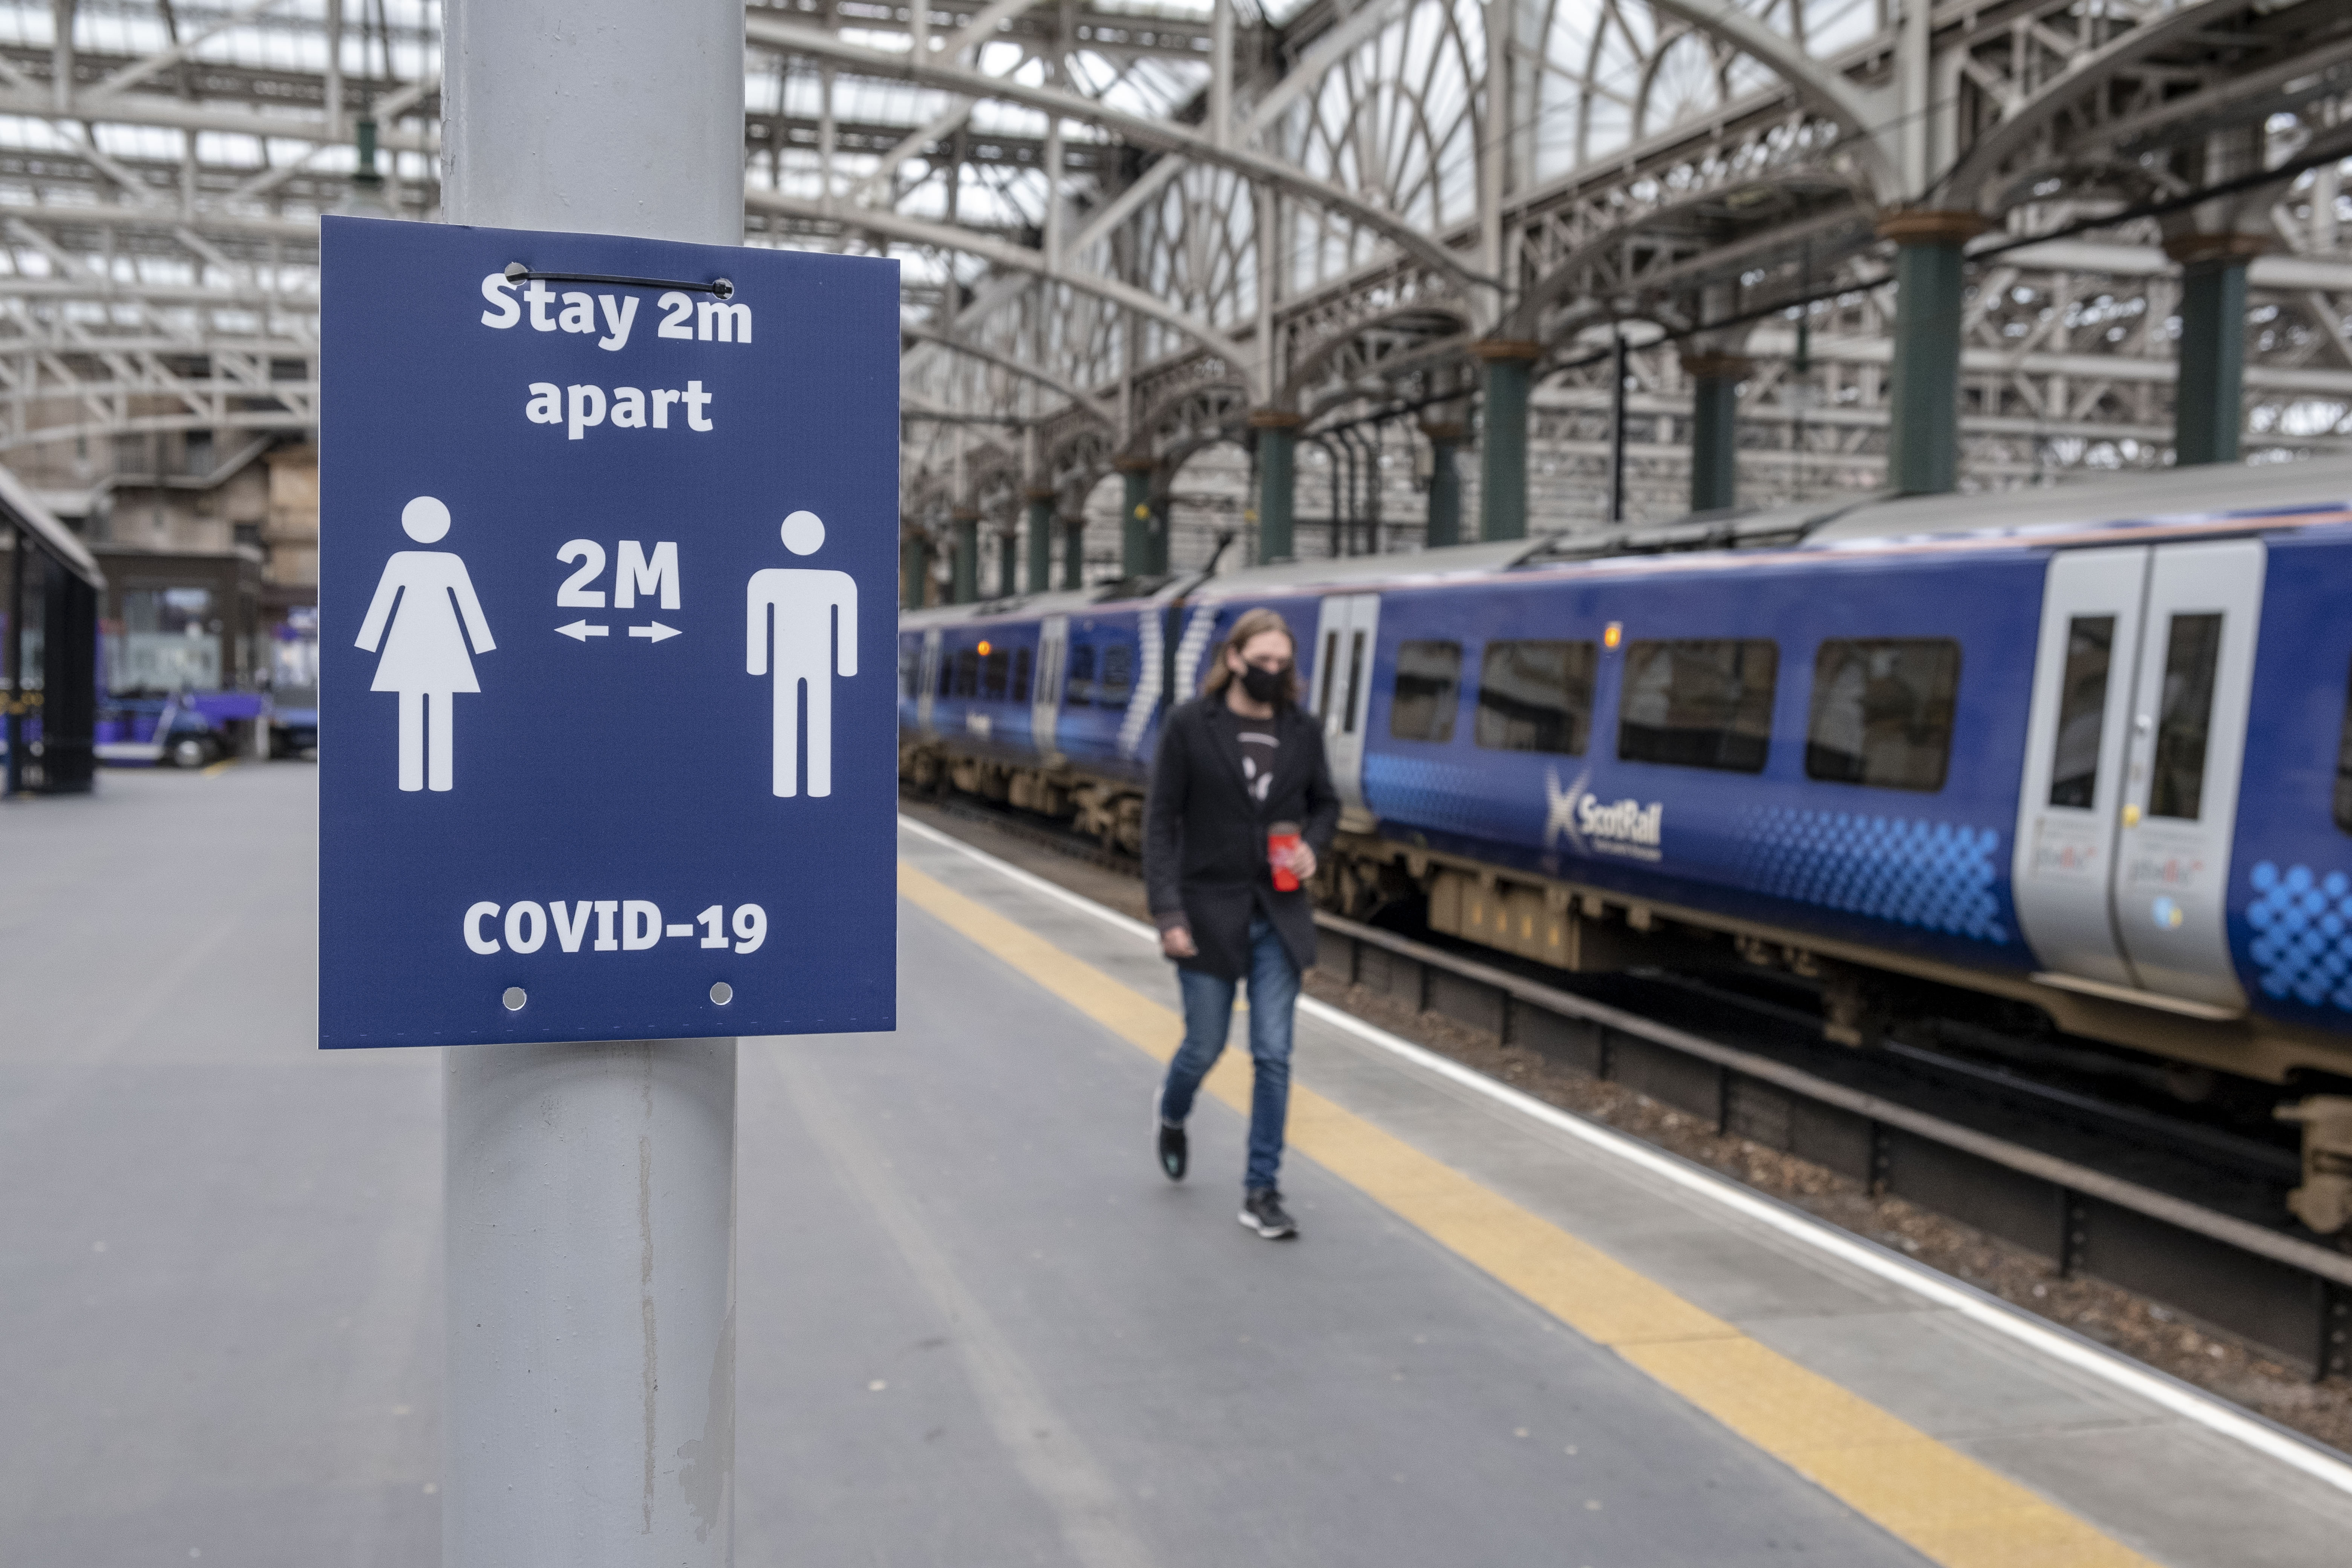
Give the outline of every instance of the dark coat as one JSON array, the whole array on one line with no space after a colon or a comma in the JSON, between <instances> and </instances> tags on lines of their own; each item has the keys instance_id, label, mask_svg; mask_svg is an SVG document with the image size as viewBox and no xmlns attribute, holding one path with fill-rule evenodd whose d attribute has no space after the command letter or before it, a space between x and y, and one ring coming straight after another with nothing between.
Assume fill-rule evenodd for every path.
<instances>
[{"instance_id":1,"label":"dark coat","mask_svg":"<svg viewBox=\"0 0 2352 1568\"><path fill-rule=\"evenodd\" d=\"M1149 907L1163 929L1180 912L1189 925L1198 953L1179 966L1235 981L1248 971L1248 926L1255 911L1270 918L1302 972L1315 961L1316 933L1307 890L1276 891L1265 842L1269 823L1296 822L1319 859L1327 854L1336 832L1340 805L1328 767L1320 725L1294 706L1280 706L1273 721L1277 741L1273 781L1263 806L1251 797L1244 776L1240 721L1219 692L1185 702L1171 710L1160 740L1146 811L1144 859Z\"/></svg>"}]
</instances>

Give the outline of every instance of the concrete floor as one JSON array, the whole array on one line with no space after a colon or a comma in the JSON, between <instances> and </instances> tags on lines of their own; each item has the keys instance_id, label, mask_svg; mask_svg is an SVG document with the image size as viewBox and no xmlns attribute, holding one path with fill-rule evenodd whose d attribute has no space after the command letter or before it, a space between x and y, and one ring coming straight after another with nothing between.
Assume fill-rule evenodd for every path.
<instances>
[{"instance_id":1,"label":"concrete floor","mask_svg":"<svg viewBox=\"0 0 2352 1568\"><path fill-rule=\"evenodd\" d=\"M744 1042L740 1098L738 1560L747 1564L1584 1564L1917 1563L1910 1549L1307 1161L1285 1173L1307 1238L1272 1247L1236 1226L1241 1121L1209 1100L1195 1117L1195 1179L1168 1185L1146 1152L1152 1061L905 903L898 1035ZM20 1568L169 1563L426 1565L437 1561L440 1121L436 1053L311 1049L313 770L280 763L205 775L108 773L100 796L0 810L0 1563ZM2028 1423L2087 1475L2052 1481L2149 1512L2120 1470L2144 1467L2158 1426L2062 1378L2026 1376L1973 1393L1966 1356L2000 1353L1773 1247L1735 1279L1721 1235L1679 1206L1673 1225L1638 1215L1622 1180L1529 1155L1529 1134L1334 1042L1328 1029L1301 1037L1301 1078L1556 1209L1593 1194L1595 1237L1694 1298L1740 1289L1751 1331L1788 1354L1918 1384L1907 1419L2017 1450ZM2318 1563L2341 1521L2284 1484L2221 1508L2208 1533L2242 1549L2220 1558L2155 1510L2160 1561ZM1137 987L1171 987L1154 958L943 851L903 839L904 851ZM2298 1511L2274 1542L2250 1542L2231 1509ZM2178 1439L2162 1453L2212 1472L2210 1453ZM2004 1427L1982 1405L2039 1399Z\"/></svg>"}]
</instances>

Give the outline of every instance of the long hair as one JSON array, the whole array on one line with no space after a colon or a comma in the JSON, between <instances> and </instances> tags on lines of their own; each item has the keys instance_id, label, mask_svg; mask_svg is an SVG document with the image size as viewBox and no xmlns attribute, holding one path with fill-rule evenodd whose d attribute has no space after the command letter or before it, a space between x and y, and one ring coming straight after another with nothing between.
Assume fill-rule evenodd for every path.
<instances>
[{"instance_id":1,"label":"long hair","mask_svg":"<svg viewBox=\"0 0 2352 1568\"><path fill-rule=\"evenodd\" d=\"M1234 678L1225 656L1228 650L1239 650L1258 635L1273 632L1281 634L1291 644L1292 655L1283 691L1277 695L1277 705L1297 706L1302 697L1296 657L1297 638L1287 622L1278 612L1264 606L1244 611L1213 653L1210 670L1202 685L1203 696L1220 696Z\"/></svg>"}]
</instances>

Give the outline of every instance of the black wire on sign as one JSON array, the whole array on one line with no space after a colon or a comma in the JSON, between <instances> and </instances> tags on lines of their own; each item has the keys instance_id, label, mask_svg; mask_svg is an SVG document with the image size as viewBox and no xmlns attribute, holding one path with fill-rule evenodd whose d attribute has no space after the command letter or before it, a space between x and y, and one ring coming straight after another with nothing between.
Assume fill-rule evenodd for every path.
<instances>
[{"instance_id":1,"label":"black wire on sign","mask_svg":"<svg viewBox=\"0 0 2352 1568\"><path fill-rule=\"evenodd\" d=\"M537 281L581 282L710 293L722 300L730 299L735 290L731 280L722 278L705 282L672 280L619 276L536 271L519 262L511 262L502 270L509 282Z\"/></svg>"}]
</instances>

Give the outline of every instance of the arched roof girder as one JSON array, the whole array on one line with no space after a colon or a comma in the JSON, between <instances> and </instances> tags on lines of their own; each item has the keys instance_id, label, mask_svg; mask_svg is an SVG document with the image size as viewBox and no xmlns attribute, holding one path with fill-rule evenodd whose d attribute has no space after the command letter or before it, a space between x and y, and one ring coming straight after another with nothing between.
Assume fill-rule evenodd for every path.
<instances>
[{"instance_id":1,"label":"arched roof girder","mask_svg":"<svg viewBox=\"0 0 2352 1568\"><path fill-rule=\"evenodd\" d=\"M1899 197L1896 165L1881 139L1878 128L1891 119L1889 91L1865 88L1806 53L1797 42L1775 32L1728 0L1646 0L1653 8L1730 44L1765 66L1854 137L1854 149L1866 167L1876 197L1884 202Z\"/></svg>"},{"instance_id":2,"label":"arched roof girder","mask_svg":"<svg viewBox=\"0 0 2352 1568\"><path fill-rule=\"evenodd\" d=\"M2053 119L2148 56L2186 36L2214 27L2218 20L2245 9L2245 0L2195 0L2162 18L2140 25L2094 53L2033 100L1979 137L1957 164L1948 183L1953 207L1976 208L1983 199L1984 188L2009 159L2025 148Z\"/></svg>"},{"instance_id":3,"label":"arched roof girder","mask_svg":"<svg viewBox=\"0 0 2352 1568\"><path fill-rule=\"evenodd\" d=\"M1186 125L1116 110L1076 93L1026 85L941 60L920 61L852 43L822 29L754 19L748 24L748 37L767 47L853 65L876 77L903 79L975 99L1002 100L1114 132L1132 143L1229 169L1249 180L1329 211L1382 237L1412 257L1462 283L1499 289L1499 281L1472 269L1463 258L1400 216L1358 199L1290 165L1231 142L1221 144Z\"/></svg>"},{"instance_id":4,"label":"arched roof girder","mask_svg":"<svg viewBox=\"0 0 2352 1568\"><path fill-rule=\"evenodd\" d=\"M1333 359L1361 336L1395 323L1418 319L1442 318L1453 323L1453 331L1441 335L1441 341L1452 342L1469 331L1472 324L1463 312L1434 305L1418 304L1401 307L1351 323L1346 331L1333 334L1295 363L1276 401L1276 406L1287 408L1316 382Z\"/></svg>"},{"instance_id":5,"label":"arched roof girder","mask_svg":"<svg viewBox=\"0 0 2352 1568\"><path fill-rule=\"evenodd\" d=\"M745 198L748 208L808 220L832 222L906 243L967 254L1005 269L1023 272L1087 293L1166 326L1223 356L1232 351L1231 342L1208 322L1178 310L1146 291L1113 279L1054 267L1043 254L957 226L915 218L884 209L844 209L818 201L757 187L748 187Z\"/></svg>"},{"instance_id":6,"label":"arched roof girder","mask_svg":"<svg viewBox=\"0 0 2352 1568\"><path fill-rule=\"evenodd\" d=\"M1220 445L1233 445L1239 448L1243 444L1239 436L1230 431L1221 430L1213 434L1195 435L1171 447L1159 460L1168 490L1160 492L1164 496L1172 490L1176 479L1185 465L1202 453Z\"/></svg>"},{"instance_id":7,"label":"arched roof girder","mask_svg":"<svg viewBox=\"0 0 2352 1568\"><path fill-rule=\"evenodd\" d=\"M1009 354L950 336L927 327L901 323L901 340L926 342L1029 380L1064 396L1071 407L1115 430L1117 421L1088 394L1069 382Z\"/></svg>"},{"instance_id":8,"label":"arched roof girder","mask_svg":"<svg viewBox=\"0 0 2352 1568\"><path fill-rule=\"evenodd\" d=\"M1352 14L1313 41L1287 74L1269 87L1232 134L1234 142L1250 142L1287 112L1297 100L1319 84L1329 71L1380 29L1408 0L1368 0ZM1189 166L1189 159L1180 155L1164 156L1101 208L1087 216L1085 226L1066 245L1066 254L1082 255L1104 240ZM956 317L959 328L973 329L1027 289L1026 279L1007 286L983 289L981 298Z\"/></svg>"},{"instance_id":9,"label":"arched roof girder","mask_svg":"<svg viewBox=\"0 0 2352 1568\"><path fill-rule=\"evenodd\" d=\"M1682 202L1649 210L1581 244L1523 293L1496 334L1500 336L1531 340L1543 312L1577 285L1583 271L1598 258L1643 231L1722 202L1727 189L1763 186L1792 190L1834 188L1835 179L1824 172L1793 172L1775 178L1743 180L1738 185L1697 194Z\"/></svg>"},{"instance_id":10,"label":"arched roof girder","mask_svg":"<svg viewBox=\"0 0 2352 1568\"><path fill-rule=\"evenodd\" d=\"M1158 399L1136 418L1135 429L1139 436L1148 438L1165 422L1190 404L1202 403L1221 394L1233 395L1246 405L1252 399L1254 390L1238 376L1223 376L1213 379L1187 384Z\"/></svg>"}]
</instances>

